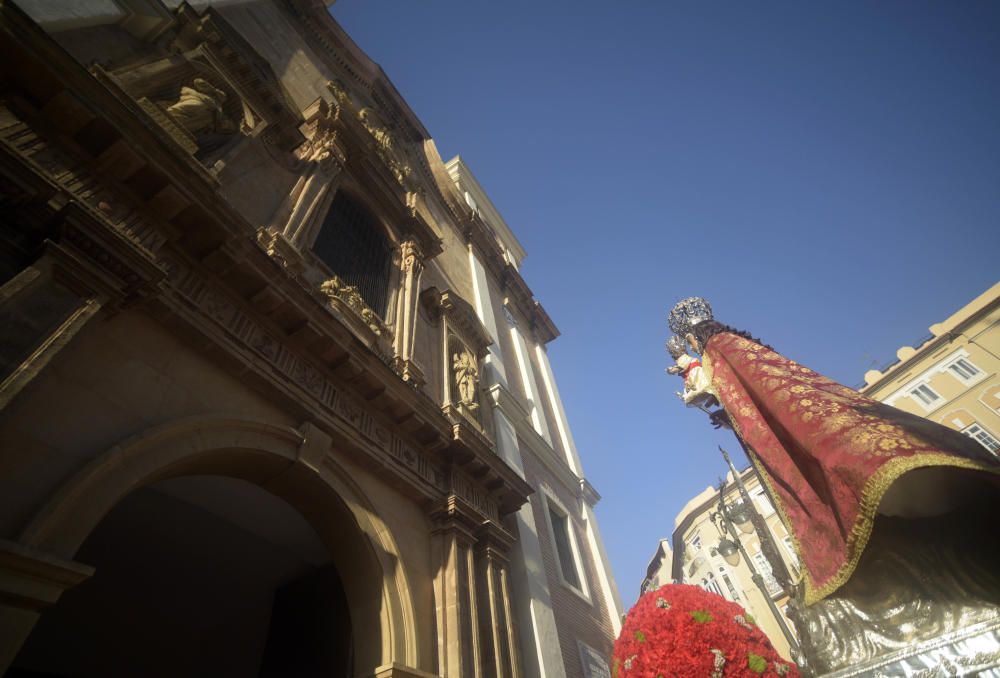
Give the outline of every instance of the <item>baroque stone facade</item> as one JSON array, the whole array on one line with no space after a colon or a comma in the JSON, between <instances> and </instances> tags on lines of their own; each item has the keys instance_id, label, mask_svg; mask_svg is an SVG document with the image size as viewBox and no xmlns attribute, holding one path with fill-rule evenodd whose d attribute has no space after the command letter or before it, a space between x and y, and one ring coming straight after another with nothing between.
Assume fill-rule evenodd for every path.
<instances>
[{"instance_id":1,"label":"baroque stone facade","mask_svg":"<svg viewBox=\"0 0 1000 678\"><path fill-rule=\"evenodd\" d=\"M543 676L599 676L622 612L592 509L599 496L585 479L544 348L559 333L518 272L523 250L462 161L442 162L428 133L382 72L346 35L321 3L301 0L182 4L144 0L52 4L30 1L0 4L0 178L0 312L4 320L0 360L0 669L15 675L162 675Z\"/></svg>"}]
</instances>

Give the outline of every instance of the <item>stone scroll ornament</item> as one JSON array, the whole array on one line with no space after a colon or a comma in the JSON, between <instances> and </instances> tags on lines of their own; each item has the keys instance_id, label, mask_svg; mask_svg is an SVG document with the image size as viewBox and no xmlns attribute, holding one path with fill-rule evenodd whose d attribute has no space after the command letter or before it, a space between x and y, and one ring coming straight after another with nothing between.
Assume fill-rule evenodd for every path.
<instances>
[{"instance_id":1,"label":"stone scroll ornament","mask_svg":"<svg viewBox=\"0 0 1000 678\"><path fill-rule=\"evenodd\" d=\"M695 676L709 678L763 677L770 678L799 676L798 668L781 657L752 617L739 605L695 586L679 584L670 584L643 594L626 616L620 635L614 646L612 657L612 674L614 678L666 678Z\"/></svg>"},{"instance_id":2,"label":"stone scroll ornament","mask_svg":"<svg viewBox=\"0 0 1000 678\"><path fill-rule=\"evenodd\" d=\"M994 478L1000 471L1000 461L972 439L946 427L873 400L783 356L744 333L715 321L707 301L694 297L679 302L669 314L671 330L699 354L710 392L724 409L724 417L713 418L731 424L776 503L801 561L805 605L811 605L837 591L851 577L870 538L878 506L888 489L907 472L926 467L941 467L974 471Z\"/></svg>"}]
</instances>

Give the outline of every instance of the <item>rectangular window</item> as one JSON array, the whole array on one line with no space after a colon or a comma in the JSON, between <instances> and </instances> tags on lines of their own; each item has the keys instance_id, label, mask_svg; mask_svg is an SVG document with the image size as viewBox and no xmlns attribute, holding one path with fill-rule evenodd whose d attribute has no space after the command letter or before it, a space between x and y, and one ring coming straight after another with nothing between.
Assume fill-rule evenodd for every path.
<instances>
[{"instance_id":1,"label":"rectangular window","mask_svg":"<svg viewBox=\"0 0 1000 678\"><path fill-rule=\"evenodd\" d=\"M762 516L766 517L774 513L774 509L763 488L757 487L751 492L751 496L758 511Z\"/></svg>"},{"instance_id":2,"label":"rectangular window","mask_svg":"<svg viewBox=\"0 0 1000 678\"><path fill-rule=\"evenodd\" d=\"M932 389L926 384L920 384L911 390L910 394L916 399L926 408L932 407L941 397Z\"/></svg>"},{"instance_id":3,"label":"rectangular window","mask_svg":"<svg viewBox=\"0 0 1000 678\"><path fill-rule=\"evenodd\" d=\"M978 441L990 451L995 454L1000 454L1000 441L982 427L975 423L962 430L962 433Z\"/></svg>"},{"instance_id":4,"label":"rectangular window","mask_svg":"<svg viewBox=\"0 0 1000 678\"><path fill-rule=\"evenodd\" d=\"M981 374L981 371L965 358L958 358L947 366L948 371L964 382L972 381Z\"/></svg>"},{"instance_id":5,"label":"rectangular window","mask_svg":"<svg viewBox=\"0 0 1000 678\"><path fill-rule=\"evenodd\" d=\"M763 577L767 591L772 596L780 592L781 588L774 576L770 566L766 558L762 552L758 552L753 556L754 564L759 574Z\"/></svg>"},{"instance_id":6,"label":"rectangular window","mask_svg":"<svg viewBox=\"0 0 1000 678\"><path fill-rule=\"evenodd\" d=\"M550 519L553 530L553 539L555 543L561 571L564 581L578 589L582 588L569 532L569 520L567 515L558 512L549 504L549 511Z\"/></svg>"},{"instance_id":7,"label":"rectangular window","mask_svg":"<svg viewBox=\"0 0 1000 678\"><path fill-rule=\"evenodd\" d=\"M701 542L700 535L696 534L690 541L690 548L692 552L698 552L701 548Z\"/></svg>"},{"instance_id":8,"label":"rectangular window","mask_svg":"<svg viewBox=\"0 0 1000 678\"><path fill-rule=\"evenodd\" d=\"M727 573L725 567L720 566L719 571L722 579L726 585L731 597L730 599L734 601L741 600L731 579Z\"/></svg>"},{"instance_id":9,"label":"rectangular window","mask_svg":"<svg viewBox=\"0 0 1000 678\"><path fill-rule=\"evenodd\" d=\"M786 534L783 538L783 542L792 562L796 566L798 566L798 558L795 552L794 546L790 536Z\"/></svg>"}]
</instances>

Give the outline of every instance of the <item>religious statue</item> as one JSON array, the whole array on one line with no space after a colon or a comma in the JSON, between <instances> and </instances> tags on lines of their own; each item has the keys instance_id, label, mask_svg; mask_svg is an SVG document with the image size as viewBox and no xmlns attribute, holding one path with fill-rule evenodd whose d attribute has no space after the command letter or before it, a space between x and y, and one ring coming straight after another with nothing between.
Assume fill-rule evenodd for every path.
<instances>
[{"instance_id":1,"label":"religious statue","mask_svg":"<svg viewBox=\"0 0 1000 678\"><path fill-rule=\"evenodd\" d=\"M474 411L478 407L476 400L476 390L479 379L479 375L475 357L467 349L453 355L453 368L456 382L459 392L459 401L462 406Z\"/></svg>"},{"instance_id":2,"label":"religious statue","mask_svg":"<svg viewBox=\"0 0 1000 678\"><path fill-rule=\"evenodd\" d=\"M762 480L790 534L801 565L801 581L796 583L797 617L804 652L811 657L814 670L829 671L887 659L891 654L906 671L939 659L943 640L948 640L952 657L962 657L970 647L987 648L979 658L1000 667L1000 568L996 568L1000 546L993 518L1000 503L997 485L1000 461L978 442L954 430L868 398L785 357L752 336L716 321L706 300L695 297L680 301L669 314L670 329L700 355L704 377L721 408L711 413L713 423L732 428ZM979 628L974 646L963 647L960 635ZM978 539L946 539L944 535L965 534L979 529ZM901 660L901 650L913 650ZM985 515L992 518L983 530Z\"/></svg>"},{"instance_id":3,"label":"religious statue","mask_svg":"<svg viewBox=\"0 0 1000 678\"><path fill-rule=\"evenodd\" d=\"M677 394L687 406L709 406L719 404L710 390L710 384L704 371L700 360L693 358L688 354L683 339L673 334L666 344L668 351L675 361L675 365L666 369L668 373L681 376L684 381L684 392Z\"/></svg>"},{"instance_id":4,"label":"religious statue","mask_svg":"<svg viewBox=\"0 0 1000 678\"><path fill-rule=\"evenodd\" d=\"M222 106L226 99L226 93L202 78L195 78L189 86L182 86L177 101L166 109L174 120L192 134L196 136L205 133L229 133L234 132L232 122L225 116Z\"/></svg>"}]
</instances>

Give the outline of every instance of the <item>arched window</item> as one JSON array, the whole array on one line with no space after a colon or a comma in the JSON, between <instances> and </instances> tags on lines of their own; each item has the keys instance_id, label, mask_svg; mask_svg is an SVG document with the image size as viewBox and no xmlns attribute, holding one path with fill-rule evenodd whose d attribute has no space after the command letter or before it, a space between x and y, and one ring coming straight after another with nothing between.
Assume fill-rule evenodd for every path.
<instances>
[{"instance_id":1,"label":"arched window","mask_svg":"<svg viewBox=\"0 0 1000 678\"><path fill-rule=\"evenodd\" d=\"M338 191L315 242L313 249L316 255L340 278L348 285L356 286L363 299L375 313L384 319L388 298L391 257L391 248L378 222L367 209L342 191Z\"/></svg>"}]
</instances>

